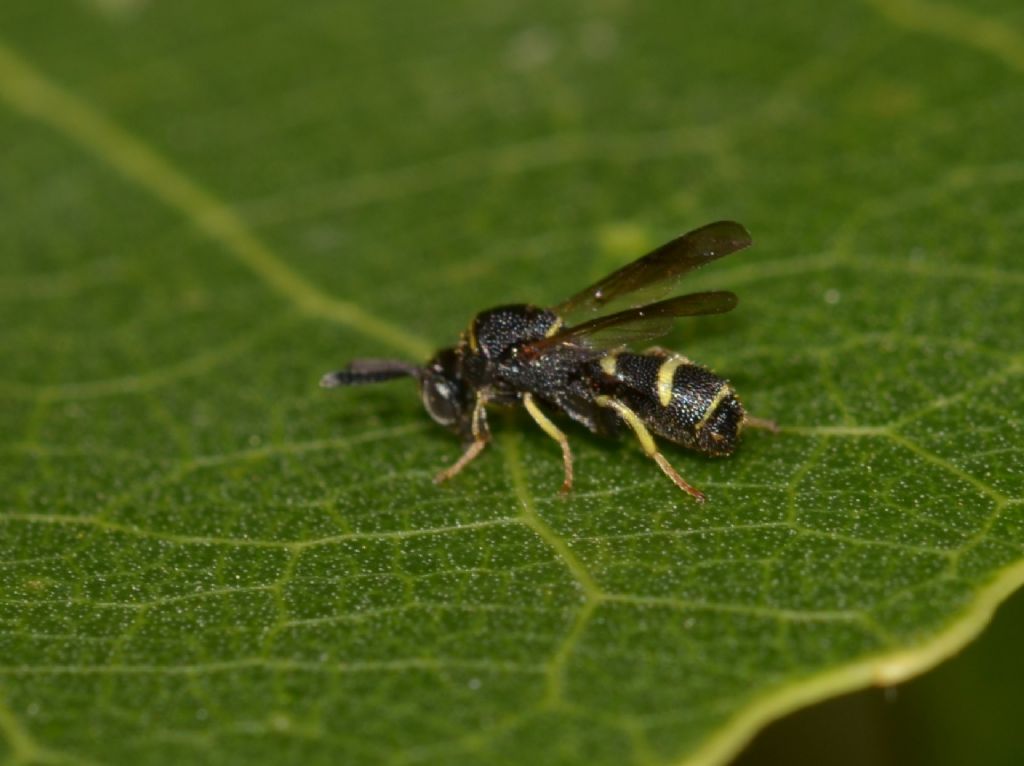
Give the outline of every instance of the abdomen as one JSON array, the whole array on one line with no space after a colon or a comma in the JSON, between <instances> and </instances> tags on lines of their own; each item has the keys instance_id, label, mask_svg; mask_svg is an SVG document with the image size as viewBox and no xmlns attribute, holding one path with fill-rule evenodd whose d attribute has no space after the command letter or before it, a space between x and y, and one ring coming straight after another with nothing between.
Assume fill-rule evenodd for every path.
<instances>
[{"instance_id":1,"label":"abdomen","mask_svg":"<svg viewBox=\"0 0 1024 766\"><path fill-rule=\"evenodd\" d=\"M706 368L692 363L682 356L629 353L609 354L597 362L607 394L614 397L635 412L652 433L678 444L710 455L728 455L735 449L744 418L744 410L729 383Z\"/></svg>"}]
</instances>

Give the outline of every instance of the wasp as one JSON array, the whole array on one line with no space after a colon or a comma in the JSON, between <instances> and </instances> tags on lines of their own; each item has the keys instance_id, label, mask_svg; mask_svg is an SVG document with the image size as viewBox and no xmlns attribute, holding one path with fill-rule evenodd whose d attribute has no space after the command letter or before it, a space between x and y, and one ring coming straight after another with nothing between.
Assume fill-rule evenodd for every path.
<instances>
[{"instance_id":1,"label":"wasp","mask_svg":"<svg viewBox=\"0 0 1024 766\"><path fill-rule=\"evenodd\" d=\"M730 383L686 357L656 346L637 354L629 348L665 335L678 317L718 314L733 310L739 299L730 291L703 291L665 299L683 275L753 243L742 224L721 220L683 234L551 308L522 304L504 305L477 313L455 346L441 350L423 366L393 359L357 359L341 370L324 375L319 384L327 388L380 382L405 376L416 379L424 407L434 421L458 434L465 450L456 462L436 475L435 482L450 480L479 455L492 437L487 417L487 405L522 406L540 428L561 446L564 471L563 493L573 485L573 458L567 437L548 413L560 412L601 436L631 431L644 451L677 486L700 502L706 495L683 479L658 449L655 436L709 456L726 456L734 452L744 426L776 430L774 422L747 415Z\"/></svg>"}]
</instances>

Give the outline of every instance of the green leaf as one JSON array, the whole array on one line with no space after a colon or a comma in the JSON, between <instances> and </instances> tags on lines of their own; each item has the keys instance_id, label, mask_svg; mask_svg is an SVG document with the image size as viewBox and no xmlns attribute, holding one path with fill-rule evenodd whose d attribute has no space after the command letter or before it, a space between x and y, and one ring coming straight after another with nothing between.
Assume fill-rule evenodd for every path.
<instances>
[{"instance_id":1,"label":"green leaf","mask_svg":"<svg viewBox=\"0 0 1024 766\"><path fill-rule=\"evenodd\" d=\"M0 535L0 727L11 763L723 763L763 723L796 707L868 683L890 684L931 667L977 634L998 602L1024 580L1021 327L1024 164L1019 154L1024 43L1016 4L992 1L981 10L904 0L853 5L717 3L684 8L678 4L304 3L299 5L95 0L74 4L7 2L0 12L0 349ZM752 412L781 422L781 434L751 432L734 458L714 461L666 447L671 462L710 498L700 507L678 492L637 448L570 429L578 476L574 494L561 498L558 447L521 416L498 418L494 445L446 487L429 478L459 454L455 440L428 421L409 382L325 393L318 376L355 356L392 355L418 360L455 338L477 309L521 299L551 304L679 232L725 216L745 222L756 244L693 277L693 289L734 289L742 298L737 312L683 323L668 343L730 378Z\"/></svg>"}]
</instances>

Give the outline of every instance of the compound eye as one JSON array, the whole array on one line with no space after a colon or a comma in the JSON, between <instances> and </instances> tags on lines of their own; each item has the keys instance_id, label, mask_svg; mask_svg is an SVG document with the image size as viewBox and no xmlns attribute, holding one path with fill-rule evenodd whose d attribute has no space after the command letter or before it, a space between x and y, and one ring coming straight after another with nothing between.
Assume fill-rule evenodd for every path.
<instances>
[{"instance_id":1,"label":"compound eye","mask_svg":"<svg viewBox=\"0 0 1024 766\"><path fill-rule=\"evenodd\" d=\"M424 380L421 393L424 406L430 416L440 425L449 426L453 425L458 421L460 413L458 398L458 393L450 382L442 378L435 378L431 377Z\"/></svg>"}]
</instances>

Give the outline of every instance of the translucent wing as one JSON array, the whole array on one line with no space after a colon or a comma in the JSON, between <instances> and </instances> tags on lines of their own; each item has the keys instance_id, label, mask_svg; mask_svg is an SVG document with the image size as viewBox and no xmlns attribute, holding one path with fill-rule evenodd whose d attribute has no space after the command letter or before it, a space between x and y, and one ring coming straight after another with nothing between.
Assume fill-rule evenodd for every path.
<instances>
[{"instance_id":1,"label":"translucent wing","mask_svg":"<svg viewBox=\"0 0 1024 766\"><path fill-rule=\"evenodd\" d=\"M731 221L718 221L684 234L620 269L553 308L560 316L610 311L617 305L638 308L667 295L682 276L714 260L749 246L752 241L749 233L741 224Z\"/></svg>"},{"instance_id":2,"label":"translucent wing","mask_svg":"<svg viewBox=\"0 0 1024 766\"><path fill-rule=\"evenodd\" d=\"M523 351L528 355L539 355L556 346L569 345L596 350L602 350L651 340L667 333L677 317L724 313L730 311L738 304L738 298L734 293L727 291L711 291L689 294L599 317L562 330L551 336L527 345Z\"/></svg>"}]
</instances>

